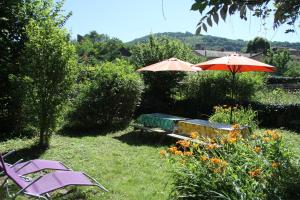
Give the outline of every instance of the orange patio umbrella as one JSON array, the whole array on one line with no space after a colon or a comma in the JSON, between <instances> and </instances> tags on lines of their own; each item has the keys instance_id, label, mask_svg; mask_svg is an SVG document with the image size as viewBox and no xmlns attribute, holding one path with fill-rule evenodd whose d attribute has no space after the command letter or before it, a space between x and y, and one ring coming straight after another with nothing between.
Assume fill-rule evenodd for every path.
<instances>
[{"instance_id":1,"label":"orange patio umbrella","mask_svg":"<svg viewBox=\"0 0 300 200\"><path fill-rule=\"evenodd\" d=\"M231 72L232 76L232 80L231 97L233 99L234 88L235 82L235 77L236 73L247 72L251 71L266 72L275 72L276 68L273 66L254 60L240 55L240 54L235 53L228 56L218 58L204 62L195 65L195 67L198 67L204 70L216 70L227 71ZM231 109L230 122L232 122L232 107Z\"/></svg>"},{"instance_id":2,"label":"orange patio umbrella","mask_svg":"<svg viewBox=\"0 0 300 200\"><path fill-rule=\"evenodd\" d=\"M191 72L202 71L202 69L200 68L194 67L193 64L181 60L176 58L170 58L154 64L153 64L137 70L137 71L141 72L142 71L149 71L153 72L164 71L185 71L185 72L189 71Z\"/></svg>"}]
</instances>

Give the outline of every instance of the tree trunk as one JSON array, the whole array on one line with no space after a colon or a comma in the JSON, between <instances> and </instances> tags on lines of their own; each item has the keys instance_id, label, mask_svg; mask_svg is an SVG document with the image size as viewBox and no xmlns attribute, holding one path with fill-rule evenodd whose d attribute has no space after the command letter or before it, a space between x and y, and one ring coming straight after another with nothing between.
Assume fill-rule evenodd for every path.
<instances>
[{"instance_id":1,"label":"tree trunk","mask_svg":"<svg viewBox=\"0 0 300 200\"><path fill-rule=\"evenodd\" d=\"M48 148L49 146L49 138L48 134L49 130L47 119L47 115L46 108L45 104L43 102L41 110L40 127L40 134L39 145L44 148Z\"/></svg>"}]
</instances>

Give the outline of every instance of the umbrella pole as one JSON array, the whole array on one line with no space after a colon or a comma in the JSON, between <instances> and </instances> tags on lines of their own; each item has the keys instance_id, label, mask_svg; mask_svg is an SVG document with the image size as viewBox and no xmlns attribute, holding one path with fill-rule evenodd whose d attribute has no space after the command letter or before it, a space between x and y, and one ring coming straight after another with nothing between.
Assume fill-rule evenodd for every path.
<instances>
[{"instance_id":1,"label":"umbrella pole","mask_svg":"<svg viewBox=\"0 0 300 200\"><path fill-rule=\"evenodd\" d=\"M235 72L232 72L232 81L231 94L231 98L232 104L230 108L231 108L230 113L230 123L231 125L233 121L232 118L233 111L234 101L234 92L235 78Z\"/></svg>"}]
</instances>

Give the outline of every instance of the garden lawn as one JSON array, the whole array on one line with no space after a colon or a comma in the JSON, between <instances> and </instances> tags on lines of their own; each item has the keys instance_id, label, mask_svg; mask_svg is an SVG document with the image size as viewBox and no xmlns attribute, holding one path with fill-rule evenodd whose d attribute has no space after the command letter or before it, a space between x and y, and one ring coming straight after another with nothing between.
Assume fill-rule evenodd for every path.
<instances>
[{"instance_id":1,"label":"garden lawn","mask_svg":"<svg viewBox=\"0 0 300 200\"><path fill-rule=\"evenodd\" d=\"M160 200L167 199L170 192L172 179L168 173L166 161L160 158L159 151L166 148L169 144L167 141L164 145L158 145L159 136L151 134L135 132L128 128L127 130L96 136L66 136L56 135L51 138L51 148L43 152L33 145L35 140L28 140L16 139L0 143L0 152L5 152L13 149L17 150L15 156L11 156L12 162L20 158L31 159L38 158L58 160L63 162L74 170L79 171L83 171L94 177L110 191L106 193L92 187L78 187L72 188L72 192L66 195L62 198L57 195L67 192L64 190L56 194L53 199L85 200L111 199L114 200L138 200L143 199L152 200L150 199ZM291 148L296 154L300 158L300 137L299 133L286 131L282 131L284 138ZM24 200L29 198L20 195L16 200Z\"/></svg>"},{"instance_id":2,"label":"garden lawn","mask_svg":"<svg viewBox=\"0 0 300 200\"><path fill-rule=\"evenodd\" d=\"M160 158L159 151L167 146L161 146L154 140L158 141L159 137L146 136L134 131L130 128L123 131L108 134L104 136L91 136L73 137L56 135L51 138L51 149L42 152L35 147L31 148L34 143L34 140L24 140L18 139L0 143L0 152L5 152L13 149L17 149L14 160L24 156L26 160L36 158L57 160L61 161L74 170L79 171L83 171L95 178L107 188L109 192L105 193L95 187L76 187L75 191L66 195L62 198L57 196L61 194L58 192L56 199L91 199L134 200L146 199L149 200L167 199L170 189L170 179L167 173L166 165L164 160ZM25 196L21 196L16 199L29 199ZM25 157L26 154L30 156Z\"/></svg>"}]
</instances>

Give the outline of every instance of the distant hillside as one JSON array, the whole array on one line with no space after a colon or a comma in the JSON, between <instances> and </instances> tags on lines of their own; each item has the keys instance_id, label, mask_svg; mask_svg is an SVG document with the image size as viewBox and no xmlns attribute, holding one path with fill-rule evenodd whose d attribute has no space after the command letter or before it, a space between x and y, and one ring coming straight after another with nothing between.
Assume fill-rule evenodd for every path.
<instances>
[{"instance_id":1,"label":"distant hillside","mask_svg":"<svg viewBox=\"0 0 300 200\"><path fill-rule=\"evenodd\" d=\"M205 49L216 50L220 50L222 49L226 51L244 51L246 47L247 43L247 41L241 40L235 40L207 35L195 35L189 32L184 33L178 32L166 32L164 33L158 33L152 34L153 36L158 37L162 37L164 36L178 39L182 41L193 48L194 49L201 49L203 46ZM295 49L300 50L300 43L278 42L272 42L271 45L273 47L282 47L291 48ZM128 42L128 44L134 44L140 42L144 42L148 40L149 36L149 35L143 37L135 39L135 40Z\"/></svg>"}]
</instances>

